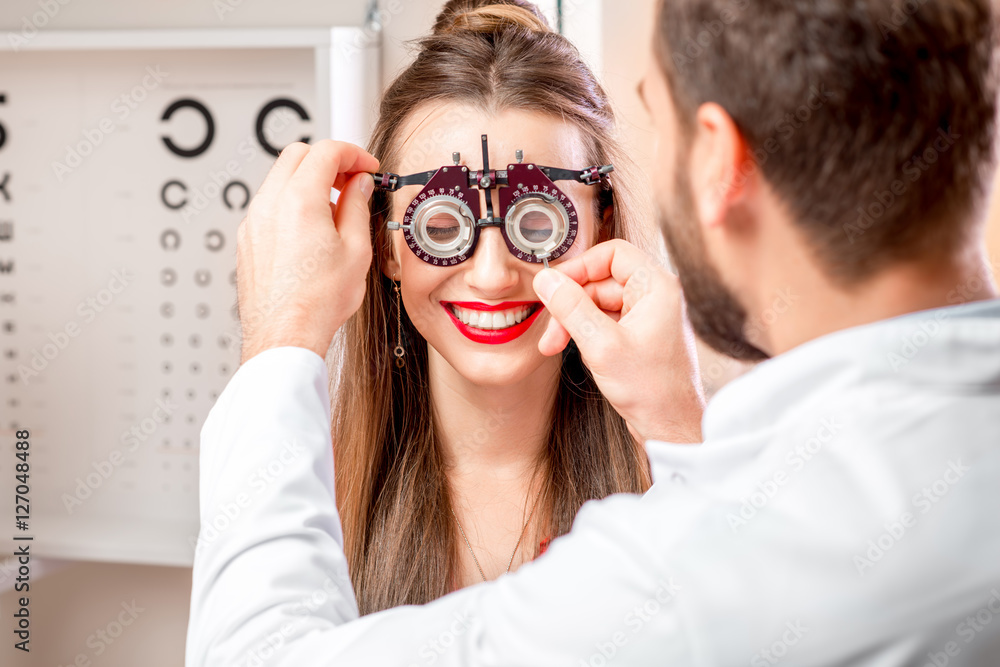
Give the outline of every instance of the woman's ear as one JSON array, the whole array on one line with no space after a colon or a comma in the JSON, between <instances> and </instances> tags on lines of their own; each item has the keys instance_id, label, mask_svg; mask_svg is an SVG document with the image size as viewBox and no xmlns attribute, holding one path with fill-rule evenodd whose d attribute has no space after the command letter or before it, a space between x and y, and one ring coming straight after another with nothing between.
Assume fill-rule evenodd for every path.
<instances>
[{"instance_id":1,"label":"woman's ear","mask_svg":"<svg viewBox=\"0 0 1000 667\"><path fill-rule=\"evenodd\" d=\"M386 230L386 237L389 246L388 255L381 250L377 252L381 271L388 279L399 279L401 272L401 268L397 249L405 246L402 230L392 231ZM379 208L387 214L391 212L394 199L391 194L386 193L386 205L384 209ZM385 218L381 215L373 216L375 228L384 228ZM378 200L379 192L373 200Z\"/></svg>"},{"instance_id":2,"label":"woman's ear","mask_svg":"<svg viewBox=\"0 0 1000 667\"><path fill-rule=\"evenodd\" d=\"M396 254L398 246L395 236L402 233L402 231L389 232L390 247L390 251L388 255L384 256L381 260L381 271L388 279L398 279L401 273L400 265Z\"/></svg>"}]
</instances>

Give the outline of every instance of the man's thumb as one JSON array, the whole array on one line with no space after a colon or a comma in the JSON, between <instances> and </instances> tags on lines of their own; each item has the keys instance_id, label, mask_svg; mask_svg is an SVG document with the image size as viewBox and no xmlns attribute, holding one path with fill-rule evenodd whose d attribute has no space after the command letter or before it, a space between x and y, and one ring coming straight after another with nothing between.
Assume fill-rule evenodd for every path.
<instances>
[{"instance_id":1,"label":"man's thumb","mask_svg":"<svg viewBox=\"0 0 1000 667\"><path fill-rule=\"evenodd\" d=\"M597 307L581 286L560 272L553 269L544 269L535 276L533 284L536 293L558 325L551 324L539 345L543 353L553 354L561 350L568 342L567 333L577 344L584 359L592 358L597 348L613 340L617 336L616 323Z\"/></svg>"}]
</instances>

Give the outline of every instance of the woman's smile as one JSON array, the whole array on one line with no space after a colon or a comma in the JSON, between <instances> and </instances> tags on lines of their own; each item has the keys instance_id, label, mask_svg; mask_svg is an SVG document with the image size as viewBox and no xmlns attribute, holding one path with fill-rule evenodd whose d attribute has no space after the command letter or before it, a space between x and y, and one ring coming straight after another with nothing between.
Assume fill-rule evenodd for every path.
<instances>
[{"instance_id":1,"label":"woman's smile","mask_svg":"<svg viewBox=\"0 0 1000 667\"><path fill-rule=\"evenodd\" d=\"M456 302L440 301L441 304L455 325L462 334L475 342L490 344L502 344L512 341L524 334L531 326L543 309L541 301L507 302L493 305L480 302Z\"/></svg>"}]
</instances>

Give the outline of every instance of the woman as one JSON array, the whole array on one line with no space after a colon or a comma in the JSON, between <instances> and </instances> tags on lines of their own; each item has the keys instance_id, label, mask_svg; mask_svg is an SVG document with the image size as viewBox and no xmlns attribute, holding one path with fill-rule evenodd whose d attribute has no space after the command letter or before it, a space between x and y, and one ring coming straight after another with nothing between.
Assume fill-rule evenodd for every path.
<instances>
[{"instance_id":1,"label":"woman","mask_svg":"<svg viewBox=\"0 0 1000 667\"><path fill-rule=\"evenodd\" d=\"M352 579L362 615L397 605L427 602L463 586L500 576L541 553L550 539L568 531L582 503L617 492L644 493L651 483L644 449L602 395L572 346L560 357L546 358L537 349L549 315L538 314L522 335L509 334L501 344L489 344L484 333L504 324L480 314L500 306L509 326L541 308L530 285L541 264L519 260L508 249L499 229L485 227L469 260L452 266L433 266L410 250L400 230L388 231L387 221L400 221L422 184L392 192L376 191L372 206L373 261L363 305L341 331L334 384L336 488ZM489 135L490 163L504 169L521 149L526 163L573 169L614 163L614 187L606 177L596 187L567 181L559 184L579 211L579 236L556 264L612 237L647 246L645 232L635 224L634 183L627 161L616 142L613 112L603 90L569 41L550 30L536 6L522 1L452 0L445 6L415 60L385 92L369 151L380 159L382 170L403 175L431 171L452 163L453 152L469 170L483 169L480 136Z\"/></svg>"}]
</instances>

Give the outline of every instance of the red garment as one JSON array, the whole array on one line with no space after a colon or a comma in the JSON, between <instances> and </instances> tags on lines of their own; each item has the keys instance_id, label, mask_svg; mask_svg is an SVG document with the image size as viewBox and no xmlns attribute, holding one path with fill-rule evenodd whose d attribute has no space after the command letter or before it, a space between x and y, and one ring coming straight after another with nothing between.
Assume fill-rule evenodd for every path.
<instances>
[{"instance_id":1,"label":"red garment","mask_svg":"<svg viewBox=\"0 0 1000 667\"><path fill-rule=\"evenodd\" d=\"M539 549L539 556L546 551L552 539L551 536L544 539L540 542Z\"/></svg>"}]
</instances>

